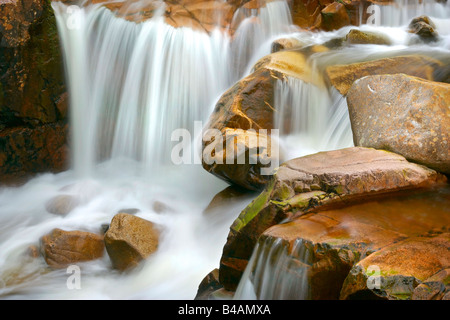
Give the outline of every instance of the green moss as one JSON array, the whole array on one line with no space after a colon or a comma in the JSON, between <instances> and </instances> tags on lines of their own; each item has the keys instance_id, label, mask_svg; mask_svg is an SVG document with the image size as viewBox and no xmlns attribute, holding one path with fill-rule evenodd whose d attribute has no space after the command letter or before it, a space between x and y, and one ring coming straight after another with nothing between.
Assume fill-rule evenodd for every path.
<instances>
[{"instance_id":1,"label":"green moss","mask_svg":"<svg viewBox=\"0 0 450 320\"><path fill-rule=\"evenodd\" d=\"M232 230L239 231L253 219L268 203L270 194L271 194L272 188L269 188L264 191L256 198L243 210L239 216L233 223L231 227Z\"/></svg>"}]
</instances>

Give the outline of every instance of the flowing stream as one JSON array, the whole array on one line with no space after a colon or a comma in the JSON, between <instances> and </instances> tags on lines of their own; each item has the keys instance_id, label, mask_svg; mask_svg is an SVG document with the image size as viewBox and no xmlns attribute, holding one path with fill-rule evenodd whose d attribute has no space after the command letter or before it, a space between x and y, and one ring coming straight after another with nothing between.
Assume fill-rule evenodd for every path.
<instances>
[{"instance_id":1,"label":"flowing stream","mask_svg":"<svg viewBox=\"0 0 450 320\"><path fill-rule=\"evenodd\" d=\"M171 159L171 151L174 145L170 135L177 129L186 129L191 135L194 156L199 132L197 123L205 124L217 100L224 91L250 72L253 65L258 59L270 53L272 43L276 38L293 37L306 44L320 44L349 32L350 26L333 32L312 33L300 30L292 25L289 8L284 1L273 1L260 10L239 9L232 20L237 29L233 39L218 29L209 34L187 28L174 28L163 21L163 7L149 20L138 24L119 18L101 5L90 5L77 11L76 27L69 23L72 16L67 6L59 2L53 3L64 54L71 108L71 170L57 174L42 174L20 187L3 187L0 191L0 299L193 299L204 276L218 266L230 225L253 198L253 194L212 212L204 212L212 198L228 185L205 171L198 163L175 165ZM68 289L66 269L48 271L43 260L27 258L26 252L30 245L37 245L40 237L56 228L97 232L121 209L139 208L137 215L160 225L162 232L158 251L137 269L124 274L112 270L107 255L101 260L81 264L81 290ZM364 30L372 30L383 33L395 42L392 46L366 45L311 55L309 62L317 70L331 64L346 63L417 52L440 58L448 57L450 50L450 5L424 2L409 9L382 8L381 16L389 18L380 26L360 26ZM329 92L294 79L277 83L275 95L276 107L292 116L291 132L282 132L282 144L288 158L352 145L352 138L345 100L337 91ZM437 29L442 38L434 45L409 45L405 24L422 12L436 18ZM71 195L78 200L79 205L66 216L56 216L46 211L47 201L60 194Z\"/></svg>"}]
</instances>

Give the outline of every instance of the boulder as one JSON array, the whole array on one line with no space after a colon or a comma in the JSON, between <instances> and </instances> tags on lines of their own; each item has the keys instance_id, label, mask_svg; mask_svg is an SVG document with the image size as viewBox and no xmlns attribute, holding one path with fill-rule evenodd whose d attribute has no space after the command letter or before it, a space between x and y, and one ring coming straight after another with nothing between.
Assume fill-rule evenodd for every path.
<instances>
[{"instance_id":1,"label":"boulder","mask_svg":"<svg viewBox=\"0 0 450 320\"><path fill-rule=\"evenodd\" d=\"M390 45L390 40L383 35L378 33L366 31L362 31L357 29L351 29L347 35L345 37L345 41L349 44L369 44L386 45Z\"/></svg>"},{"instance_id":2,"label":"boulder","mask_svg":"<svg viewBox=\"0 0 450 320\"><path fill-rule=\"evenodd\" d=\"M442 298L446 292L444 280L448 283L448 279L433 281L433 276L450 267L450 233L445 233L437 236L409 238L381 249L362 260L352 268L344 283L340 299L357 299L361 296L393 300L408 300L414 298L424 298L423 289L428 288L429 299L438 296Z\"/></svg>"},{"instance_id":3,"label":"boulder","mask_svg":"<svg viewBox=\"0 0 450 320\"><path fill-rule=\"evenodd\" d=\"M128 270L134 268L156 251L158 247L159 234L159 230L153 223L149 221L131 214L123 213L119 213L114 216L104 238L106 250L111 260L113 267L121 271Z\"/></svg>"},{"instance_id":4,"label":"boulder","mask_svg":"<svg viewBox=\"0 0 450 320\"><path fill-rule=\"evenodd\" d=\"M196 300L208 300L210 295L214 292L222 288L222 285L220 284L218 279L219 279L218 275L219 271L218 269L215 269L209 273L202 281L199 286L198 289L195 299Z\"/></svg>"},{"instance_id":5,"label":"boulder","mask_svg":"<svg viewBox=\"0 0 450 320\"><path fill-rule=\"evenodd\" d=\"M272 179L262 192L249 206L244 209L232 225L222 254L219 274L221 283L228 290L234 290L247 264L253 250L261 234L270 227L288 219L292 219L314 209L331 207L377 195L386 194L393 192L445 184L446 177L431 169L409 162L402 156L389 152L368 148L354 147L340 150L319 153L287 161L281 165Z\"/></svg>"},{"instance_id":6,"label":"boulder","mask_svg":"<svg viewBox=\"0 0 450 320\"><path fill-rule=\"evenodd\" d=\"M0 145L0 181L12 183L20 179L27 179L33 174L50 171L58 172L65 169L67 145L65 144L66 128L66 113L64 115L63 96L66 91L64 77L63 64L55 18L50 0L31 0L27 1L1 1L0 6Z\"/></svg>"},{"instance_id":7,"label":"boulder","mask_svg":"<svg viewBox=\"0 0 450 320\"><path fill-rule=\"evenodd\" d=\"M300 48L304 46L304 44L299 40L295 38L282 38L275 40L272 44L271 48L271 52L274 53L282 50L286 50L296 48Z\"/></svg>"},{"instance_id":8,"label":"boulder","mask_svg":"<svg viewBox=\"0 0 450 320\"><path fill-rule=\"evenodd\" d=\"M12 183L19 178L28 178L37 173L42 172L59 172L67 169L69 161L68 134L68 125L61 122L41 125L33 127L25 126L21 126L6 128L0 131L0 175L2 183L10 179Z\"/></svg>"},{"instance_id":9,"label":"boulder","mask_svg":"<svg viewBox=\"0 0 450 320\"><path fill-rule=\"evenodd\" d=\"M414 291L411 297L412 300L442 300L446 295L449 296L450 288L450 268L441 270L434 275L424 281L416 287L415 286Z\"/></svg>"},{"instance_id":10,"label":"boulder","mask_svg":"<svg viewBox=\"0 0 450 320\"><path fill-rule=\"evenodd\" d=\"M375 270L371 257L391 245L403 244L420 239L428 246L428 240L450 228L450 216L447 208L450 201L450 188L446 186L437 190L433 188L392 194L382 197L377 197L334 209L326 210L319 208L289 222L276 225L266 230L259 239L258 244L270 242L286 247L290 260L297 262L293 265L302 266L307 277L303 282L308 292L307 298L315 300L326 299L339 299L343 283L352 277L350 272L360 260L370 259L371 264L366 264ZM426 275L422 277L427 285L435 289L440 296L445 292L446 272L440 272L439 266L429 267L422 262L417 270L425 270ZM449 254L442 247L440 251L430 251L431 259L450 259ZM416 260L414 252L403 252L399 249L398 266L409 263L401 260L404 256ZM260 274L258 278L253 277L255 283L262 287L264 281L264 274ZM417 298L421 294L425 299L423 287L415 289ZM271 264L270 259L258 261L258 265ZM299 282L299 278L288 275L290 282ZM286 280L282 276L278 282ZM266 249L274 251L273 246ZM392 261L396 260L393 254ZM381 270L386 270L381 265ZM254 269L259 268L255 264ZM404 244L401 248L406 248Z\"/></svg>"},{"instance_id":11,"label":"boulder","mask_svg":"<svg viewBox=\"0 0 450 320\"><path fill-rule=\"evenodd\" d=\"M442 62L426 56L414 55L399 56L362 62L345 65L333 65L326 68L324 76L328 85L335 87L344 97L348 92L352 85L356 80L369 75L394 74L401 73L430 80L435 80L434 73L438 70L444 67Z\"/></svg>"},{"instance_id":12,"label":"boulder","mask_svg":"<svg viewBox=\"0 0 450 320\"><path fill-rule=\"evenodd\" d=\"M408 27L408 31L418 36L422 41L429 42L438 40L438 34L436 31L436 26L428 16L420 16L413 19L410 23Z\"/></svg>"},{"instance_id":13,"label":"boulder","mask_svg":"<svg viewBox=\"0 0 450 320\"><path fill-rule=\"evenodd\" d=\"M324 86L320 79L313 77L310 67L306 62L306 55L296 51L287 50L277 52L264 57L255 64L253 73L238 82L221 96L204 129L203 140L203 151L202 164L204 169L227 182L234 183L250 190L261 190L270 178L272 174L265 174L263 169L271 166L279 160L276 152L278 147L276 139L271 139L271 131L274 127L274 87L276 82L291 77L320 86ZM250 161L249 155L253 155L254 159ZM227 149L227 142L230 147L232 149ZM231 155L229 151L234 151ZM243 161L238 158L242 157Z\"/></svg>"},{"instance_id":14,"label":"boulder","mask_svg":"<svg viewBox=\"0 0 450 320\"><path fill-rule=\"evenodd\" d=\"M324 7L320 12L316 19L314 23L314 27L321 30L328 31L336 30L348 25L350 25L350 18L345 7L343 3L339 2L332 2Z\"/></svg>"},{"instance_id":15,"label":"boulder","mask_svg":"<svg viewBox=\"0 0 450 320\"><path fill-rule=\"evenodd\" d=\"M103 236L94 233L82 231L65 231L57 228L52 230L49 234L45 235L41 238L41 252L46 262L50 267L58 269L61 268L65 268L70 265L93 260L101 258L104 254L105 244L104 246Z\"/></svg>"},{"instance_id":16,"label":"boulder","mask_svg":"<svg viewBox=\"0 0 450 320\"><path fill-rule=\"evenodd\" d=\"M395 75L379 75L366 77L356 81L348 93L347 100L355 145L388 150L400 154L410 161L422 164L441 172L450 174L450 84L435 82L400 74Z\"/></svg>"}]
</instances>

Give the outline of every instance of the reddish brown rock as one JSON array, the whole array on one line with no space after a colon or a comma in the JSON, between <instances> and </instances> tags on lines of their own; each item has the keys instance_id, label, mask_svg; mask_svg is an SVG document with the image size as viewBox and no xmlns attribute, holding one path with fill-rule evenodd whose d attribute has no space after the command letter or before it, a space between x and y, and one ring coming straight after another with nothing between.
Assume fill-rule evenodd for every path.
<instances>
[{"instance_id":1,"label":"reddish brown rock","mask_svg":"<svg viewBox=\"0 0 450 320\"><path fill-rule=\"evenodd\" d=\"M219 279L218 275L219 271L218 269L215 269L212 271L203 279L198 288L195 300L208 300L210 295L214 292L222 288L222 285L220 284L218 279Z\"/></svg>"},{"instance_id":2,"label":"reddish brown rock","mask_svg":"<svg viewBox=\"0 0 450 320\"><path fill-rule=\"evenodd\" d=\"M400 300L411 299L417 287L416 298L419 298L418 290L424 289L418 285L423 282L426 283L428 279L442 270L450 268L450 233L445 233L441 235L433 237L424 237L410 238L383 248L364 259L354 266L346 280L342 289L341 295L341 299L355 299L362 295L367 296L370 294L375 298L379 298L393 300ZM445 285L437 283L432 284L428 281L432 297L439 295L442 297L445 290ZM370 267L375 273L368 271Z\"/></svg>"},{"instance_id":3,"label":"reddish brown rock","mask_svg":"<svg viewBox=\"0 0 450 320\"><path fill-rule=\"evenodd\" d=\"M326 31L330 31L339 29L350 24L350 18L345 7L342 3L338 2L334 2L329 4L322 9L314 22L314 26L319 29Z\"/></svg>"},{"instance_id":4,"label":"reddish brown rock","mask_svg":"<svg viewBox=\"0 0 450 320\"><path fill-rule=\"evenodd\" d=\"M158 249L159 231L153 223L149 221L133 215L124 213L120 213L114 216L104 238L107 252L111 260L113 267L119 270L124 271L136 267L139 263L147 258Z\"/></svg>"},{"instance_id":5,"label":"reddish brown rock","mask_svg":"<svg viewBox=\"0 0 450 320\"><path fill-rule=\"evenodd\" d=\"M350 90L347 98L355 145L388 150L402 155L408 160L422 164L441 172L450 174L450 84L429 81L400 74L395 75L383 75L366 77L358 80Z\"/></svg>"},{"instance_id":6,"label":"reddish brown rock","mask_svg":"<svg viewBox=\"0 0 450 320\"><path fill-rule=\"evenodd\" d=\"M104 253L104 245L103 236L89 232L79 231L66 231L59 229L54 229L52 232L42 237L41 242L41 251L48 265L53 268L65 268L69 265L93 260L101 258Z\"/></svg>"},{"instance_id":7,"label":"reddish brown rock","mask_svg":"<svg viewBox=\"0 0 450 320\"><path fill-rule=\"evenodd\" d=\"M390 40L384 36L384 35L373 32L363 31L357 29L353 29L349 31L349 32L345 37L345 41L349 44L369 44L388 45L390 44Z\"/></svg>"},{"instance_id":8,"label":"reddish brown rock","mask_svg":"<svg viewBox=\"0 0 450 320\"><path fill-rule=\"evenodd\" d=\"M419 236L427 239L450 229L450 217L448 207L450 200L450 188L446 185L438 188L422 189L405 192L397 192L389 195L369 198L334 209L326 210L323 206L289 222L278 224L265 230L258 240L258 254L252 257L257 263L253 265L251 278L258 297L264 299L310 299L314 300L327 299L339 299L342 286L350 271L360 260L369 258L375 253L397 243L406 243L406 239L415 239ZM434 289L433 296L441 298L445 292L448 275L437 267L424 270L429 275L423 283ZM417 287L416 297L427 298L423 287ZM441 259L443 252L430 252L430 259ZM296 283L302 286L293 291L289 291L289 283ZM271 267L277 270L278 278L274 279L275 275L267 276L267 272L271 272ZM271 281L276 281L278 285L274 287L269 286ZM280 268L286 269L278 274ZM407 253L399 253L406 257ZM410 257L414 257L413 251Z\"/></svg>"},{"instance_id":9,"label":"reddish brown rock","mask_svg":"<svg viewBox=\"0 0 450 320\"><path fill-rule=\"evenodd\" d=\"M278 80L282 81L290 76L320 86L324 85L313 77L309 66L306 62L305 54L295 51L286 50L274 53L264 57L255 64L253 73L238 82L226 92L220 98L205 128L203 139L203 168L220 178L251 190L259 190L264 187L271 175L265 174L262 169L268 167L277 160L276 145L274 140L270 139L270 130L274 128L274 86ZM234 155L230 156L226 146L227 141L231 145ZM213 140L213 136L208 136L210 132L220 133L221 137ZM249 157L253 153L258 159L252 163ZM241 161L237 158L240 154L245 159ZM272 155L272 146L276 153Z\"/></svg>"},{"instance_id":10,"label":"reddish brown rock","mask_svg":"<svg viewBox=\"0 0 450 320\"><path fill-rule=\"evenodd\" d=\"M341 205L351 200L365 199L369 196L384 194L397 191L440 185L446 181L445 176L425 167L406 161L404 157L388 152L372 149L354 147L340 150L320 153L290 160L280 166L273 178L260 195L247 207L241 213L231 226L227 241L224 247L220 267L220 281L227 290L234 290L247 264L251 254L261 234L268 228L285 220L305 213L316 208Z\"/></svg>"},{"instance_id":11,"label":"reddish brown rock","mask_svg":"<svg viewBox=\"0 0 450 320\"><path fill-rule=\"evenodd\" d=\"M10 1L0 4L0 29L2 45L0 47L0 111L0 124L7 126L13 126L23 123L49 123L59 121L56 105L59 96L65 91L63 66L55 18L49 0L31 0L29 1Z\"/></svg>"},{"instance_id":12,"label":"reddish brown rock","mask_svg":"<svg viewBox=\"0 0 450 320\"><path fill-rule=\"evenodd\" d=\"M13 181L23 177L29 177L36 173L45 171L58 172L67 169L69 154L67 144L67 139L68 129L66 124L62 123L48 124L31 128L27 127L22 127L8 128L0 131L0 174L2 182L9 180Z\"/></svg>"}]
</instances>

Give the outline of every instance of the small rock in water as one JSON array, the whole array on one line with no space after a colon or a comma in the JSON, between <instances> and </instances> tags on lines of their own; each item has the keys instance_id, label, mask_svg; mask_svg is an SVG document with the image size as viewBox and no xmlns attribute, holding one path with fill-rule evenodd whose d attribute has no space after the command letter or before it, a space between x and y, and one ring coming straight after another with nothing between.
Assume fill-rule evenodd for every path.
<instances>
[{"instance_id":1,"label":"small rock in water","mask_svg":"<svg viewBox=\"0 0 450 320\"><path fill-rule=\"evenodd\" d=\"M149 221L133 215L124 213L119 213L113 217L109 228L105 235L104 239L107 252L114 268L123 271L136 267L142 260L144 260L158 249L159 232L153 223Z\"/></svg>"},{"instance_id":2,"label":"small rock in water","mask_svg":"<svg viewBox=\"0 0 450 320\"><path fill-rule=\"evenodd\" d=\"M419 16L421 17L414 18L410 23L408 27L410 33L413 33L420 37L420 39L424 40L425 41L436 41L438 38L438 34L436 31L436 27L435 25L429 17L425 16Z\"/></svg>"},{"instance_id":3,"label":"small rock in water","mask_svg":"<svg viewBox=\"0 0 450 320\"><path fill-rule=\"evenodd\" d=\"M129 208L125 209L122 209L117 212L118 213L134 214L136 214L141 211L140 210L136 208Z\"/></svg>"},{"instance_id":4,"label":"small rock in water","mask_svg":"<svg viewBox=\"0 0 450 320\"><path fill-rule=\"evenodd\" d=\"M46 210L50 213L64 216L71 212L79 203L79 201L75 196L71 195L58 195L49 200L46 204Z\"/></svg>"},{"instance_id":5,"label":"small rock in water","mask_svg":"<svg viewBox=\"0 0 450 320\"><path fill-rule=\"evenodd\" d=\"M153 206L153 210L157 213L161 213L165 212L170 211L170 208L164 203L160 201L154 201Z\"/></svg>"},{"instance_id":6,"label":"small rock in water","mask_svg":"<svg viewBox=\"0 0 450 320\"><path fill-rule=\"evenodd\" d=\"M362 31L361 31L357 29L351 29L345 38L347 43L352 44L369 44L386 45L390 45L390 41L384 36L380 34L372 32Z\"/></svg>"},{"instance_id":7,"label":"small rock in water","mask_svg":"<svg viewBox=\"0 0 450 320\"><path fill-rule=\"evenodd\" d=\"M45 260L50 267L57 268L63 268L76 263L94 260L102 257L104 253L104 243L103 236L101 235L83 231L65 231L58 228L54 229L48 234L42 237L41 242L41 252Z\"/></svg>"}]
</instances>

